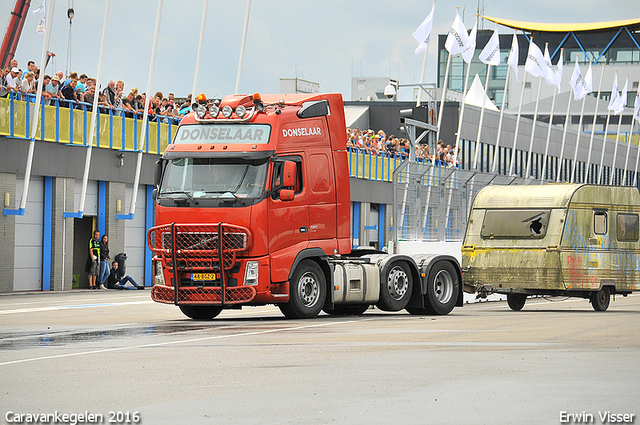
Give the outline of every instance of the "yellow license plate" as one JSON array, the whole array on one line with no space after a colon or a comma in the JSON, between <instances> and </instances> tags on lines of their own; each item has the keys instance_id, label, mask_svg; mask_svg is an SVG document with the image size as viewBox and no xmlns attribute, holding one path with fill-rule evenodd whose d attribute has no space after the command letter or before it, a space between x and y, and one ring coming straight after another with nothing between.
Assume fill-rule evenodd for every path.
<instances>
[{"instance_id":1,"label":"yellow license plate","mask_svg":"<svg viewBox=\"0 0 640 425\"><path fill-rule=\"evenodd\" d=\"M191 275L191 279L194 281L209 281L216 280L216 273L194 273L192 274Z\"/></svg>"}]
</instances>

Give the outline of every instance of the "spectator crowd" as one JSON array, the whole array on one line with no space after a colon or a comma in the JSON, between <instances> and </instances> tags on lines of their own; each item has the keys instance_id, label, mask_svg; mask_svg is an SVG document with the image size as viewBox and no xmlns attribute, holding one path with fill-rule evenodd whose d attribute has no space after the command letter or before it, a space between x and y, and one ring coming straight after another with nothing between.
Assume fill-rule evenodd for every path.
<instances>
[{"instance_id":1,"label":"spectator crowd","mask_svg":"<svg viewBox=\"0 0 640 425\"><path fill-rule=\"evenodd\" d=\"M141 118L144 113L146 94L133 87L125 96L125 86L123 81L110 80L105 88L101 90L97 85L96 79L72 71L67 77L61 70L54 75L43 75L43 90L42 94L45 104L81 109L92 110L95 97L98 91L98 106L101 113L108 113L111 109L114 115ZM347 128L347 148L352 151L363 152L372 155L384 155L404 159L409 156L410 146L408 140L391 135L387 136L383 130L376 132L370 129ZM6 97L12 94L20 99L30 95L35 96L41 71L33 61L28 61L26 71L22 71L17 60L13 59L9 66L0 69L0 97ZM156 119L161 122L177 122L182 115L189 111L191 95L180 106L172 92L165 98L162 92L156 92L149 100L149 120ZM416 160L423 162L427 161L437 164L454 164L454 149L440 140L437 145L437 153L431 153L427 145L420 144L415 148Z\"/></svg>"},{"instance_id":2,"label":"spectator crowd","mask_svg":"<svg viewBox=\"0 0 640 425\"><path fill-rule=\"evenodd\" d=\"M383 130L376 132L370 129L366 130L361 130L357 128L347 128L347 148L352 151L358 152L362 152L373 155L382 155L404 159L408 158L410 151L410 144L408 140L391 135L387 136ZM451 145L445 145L441 139L437 145L437 152L434 154L429 152L429 148L427 145L419 144L415 147L416 160L422 162L430 162L438 165L443 164L454 164L454 150Z\"/></svg>"},{"instance_id":3,"label":"spectator crowd","mask_svg":"<svg viewBox=\"0 0 640 425\"><path fill-rule=\"evenodd\" d=\"M104 89L97 87L96 79L72 71L67 77L61 70L52 76L46 74L42 75L43 81L42 96L46 105L55 105L91 111L97 91L99 109L101 113L108 113L112 109L113 115L139 118L143 117L146 98L146 93L139 93L135 87L125 94L124 82L111 80ZM0 97L6 97L12 95L21 100L27 96L35 96L40 75L40 70L33 61L29 61L25 72L20 68L17 60L13 59L8 66L0 69ZM156 92L149 100L149 120L156 119L161 122L178 121L181 115L185 113L190 105L190 94L185 103L180 105L172 92L165 97L162 92Z\"/></svg>"}]
</instances>

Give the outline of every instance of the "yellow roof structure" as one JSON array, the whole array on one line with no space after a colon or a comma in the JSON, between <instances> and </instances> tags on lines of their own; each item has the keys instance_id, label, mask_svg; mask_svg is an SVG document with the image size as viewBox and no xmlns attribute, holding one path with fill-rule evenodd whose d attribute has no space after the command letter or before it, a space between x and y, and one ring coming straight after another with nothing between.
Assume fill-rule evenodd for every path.
<instances>
[{"instance_id":1,"label":"yellow roof structure","mask_svg":"<svg viewBox=\"0 0 640 425\"><path fill-rule=\"evenodd\" d=\"M508 27L527 31L540 32L590 32L607 31L615 28L626 27L631 31L640 30L640 18L615 21L591 23L540 23L520 21L483 16L483 18L492 22Z\"/></svg>"}]
</instances>

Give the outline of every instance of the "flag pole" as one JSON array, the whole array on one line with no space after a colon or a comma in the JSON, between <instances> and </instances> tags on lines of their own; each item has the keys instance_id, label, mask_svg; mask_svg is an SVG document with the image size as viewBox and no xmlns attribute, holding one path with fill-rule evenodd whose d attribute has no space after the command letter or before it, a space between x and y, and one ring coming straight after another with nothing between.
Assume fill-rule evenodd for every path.
<instances>
[{"instance_id":1,"label":"flag pole","mask_svg":"<svg viewBox=\"0 0 640 425\"><path fill-rule=\"evenodd\" d=\"M535 106L531 132L530 142L528 154L527 159L527 163L524 176L525 178L529 178L530 165L532 161L532 152L533 144L535 133L538 110L543 78L541 75L539 78L539 84ZM533 36L530 41L533 42Z\"/></svg>"},{"instance_id":2,"label":"flag pole","mask_svg":"<svg viewBox=\"0 0 640 425\"><path fill-rule=\"evenodd\" d=\"M546 141L545 146L545 151L543 157L543 166L540 178L541 183L543 183L545 178L545 174L547 166L547 162L548 152L550 141L550 136L553 123L553 119L557 94L560 89L562 82L562 72L564 56L563 55L563 48L561 48L559 58L557 62L556 68L556 79L559 78L560 79L555 81L551 109L549 119L549 124L548 128Z\"/></svg>"},{"instance_id":3,"label":"flag pole","mask_svg":"<svg viewBox=\"0 0 640 425\"><path fill-rule=\"evenodd\" d=\"M244 24L240 54L238 69L234 95L235 94L239 94L239 89L240 79L243 63L244 54L247 36L249 19L250 18L251 0L247 0L247 5Z\"/></svg>"},{"instance_id":4,"label":"flag pole","mask_svg":"<svg viewBox=\"0 0 640 425\"><path fill-rule=\"evenodd\" d=\"M485 109L485 103L487 96L487 90L489 78L490 74L491 64L487 64L487 73L485 81L484 94L485 95L483 99L481 110L476 141L475 147L475 151L473 165L472 169L476 169L477 165L477 162L479 154L480 140L482 129L483 120Z\"/></svg>"},{"instance_id":5,"label":"flag pole","mask_svg":"<svg viewBox=\"0 0 640 425\"><path fill-rule=\"evenodd\" d=\"M430 48L431 43L429 42L425 51L424 54L421 73L420 84L417 96L416 105L416 107L420 106L421 100L421 96L423 89L423 87L425 76L427 62L427 58ZM433 0L432 5L432 10L434 10L435 6L436 0Z\"/></svg>"},{"instance_id":6,"label":"flag pole","mask_svg":"<svg viewBox=\"0 0 640 425\"><path fill-rule=\"evenodd\" d=\"M635 168L634 174L635 172L635 187L638 187L639 182L638 173L638 168L640 164L640 145L638 145ZM633 129L633 124L635 120L635 116L632 119L632 127ZM632 137L633 136L633 132L632 131L631 136Z\"/></svg>"},{"instance_id":7,"label":"flag pole","mask_svg":"<svg viewBox=\"0 0 640 425\"><path fill-rule=\"evenodd\" d=\"M552 102L549 120L549 124L548 128L544 154L543 157L543 166L540 177L541 182L543 182L545 177L546 168L547 162L548 151L550 140L550 136L553 123L553 119L555 106L558 89L556 85L554 88L554 93L552 98Z\"/></svg>"},{"instance_id":8,"label":"flag pole","mask_svg":"<svg viewBox=\"0 0 640 425\"><path fill-rule=\"evenodd\" d=\"M590 167L591 159L595 130L597 115L602 85L604 73L604 68L605 64L603 64L601 77L599 83L597 95L596 100L597 98L592 125L592 129L589 146L587 162L586 167L586 175L585 180L588 180L589 173Z\"/></svg>"},{"instance_id":9,"label":"flag pole","mask_svg":"<svg viewBox=\"0 0 640 425\"><path fill-rule=\"evenodd\" d=\"M567 93L568 97L567 102L567 107L564 124L562 141L561 144L561 150L559 160L559 164L556 177L556 183L560 182L563 166L563 158L566 138L570 115L571 97L572 89Z\"/></svg>"},{"instance_id":10,"label":"flag pole","mask_svg":"<svg viewBox=\"0 0 640 425\"><path fill-rule=\"evenodd\" d=\"M454 150L451 166L456 166L459 147L461 135L461 130L465 108L468 83L472 58L467 65L467 71L465 76L465 80L463 88L463 92L462 101L459 118L458 129L456 136L456 140ZM476 22L474 26L476 26L478 19L478 15L476 15ZM471 54L473 58L473 56L474 52ZM475 39L473 43L475 44ZM475 45L474 49L475 51Z\"/></svg>"},{"instance_id":11,"label":"flag pole","mask_svg":"<svg viewBox=\"0 0 640 425\"><path fill-rule=\"evenodd\" d=\"M37 88L33 120L31 130L31 134L28 151L22 195L18 212L19 210L22 214L26 209L27 200L30 182L33 159L35 152L35 138L38 126L38 122L40 113L40 106L42 97L42 93L44 89L43 84L44 78L39 78ZM44 63L50 42L51 31L53 24L53 13L55 4L55 0L51 0L50 4L45 7L45 32L43 42L41 58L41 65ZM44 134L41 134L41 139L44 140ZM44 67L42 77L44 76Z\"/></svg>"},{"instance_id":12,"label":"flag pole","mask_svg":"<svg viewBox=\"0 0 640 425\"><path fill-rule=\"evenodd\" d=\"M508 175L511 175L513 172L513 168L515 160L516 150L516 144L518 136L518 131L520 122L522 106L527 73L524 72L520 98L519 101L518 114L517 112L516 124L514 134L513 146Z\"/></svg>"},{"instance_id":13,"label":"flag pole","mask_svg":"<svg viewBox=\"0 0 640 425\"><path fill-rule=\"evenodd\" d=\"M445 101L445 97L447 90L448 79L450 68L452 54L447 51L447 60L443 86L442 87L441 101L439 110L438 115L436 135L436 143L440 142L439 141L440 129L441 125L444 106ZM456 17L459 12L459 7L456 7ZM434 154L438 154L435 151Z\"/></svg>"},{"instance_id":14,"label":"flag pole","mask_svg":"<svg viewBox=\"0 0 640 425\"><path fill-rule=\"evenodd\" d=\"M492 168L491 172L494 173L497 165L499 144L501 135L501 130L504 114L505 105L506 97L506 93L509 80L510 68L508 65L507 70L507 74L505 80L505 87L503 91L503 97L501 106L499 122L497 132L497 137L495 146L494 157Z\"/></svg>"},{"instance_id":15,"label":"flag pole","mask_svg":"<svg viewBox=\"0 0 640 425\"><path fill-rule=\"evenodd\" d=\"M579 121L577 132L576 141L573 164L572 165L571 183L575 183L575 177L577 166L577 161L579 144L582 132L583 115L585 107L587 95L585 95L583 99Z\"/></svg>"},{"instance_id":16,"label":"flag pole","mask_svg":"<svg viewBox=\"0 0 640 425\"><path fill-rule=\"evenodd\" d=\"M610 122L611 112L612 111L608 109L604 132L603 135L603 140L601 156L598 172L598 177L597 184L601 184L604 165L605 144L606 144L608 130Z\"/></svg>"},{"instance_id":17,"label":"flag pole","mask_svg":"<svg viewBox=\"0 0 640 425\"><path fill-rule=\"evenodd\" d=\"M191 106L195 103L197 97L196 92L197 85L199 74L199 69L201 60L201 56L205 30L208 7L209 0L204 0L203 4L203 8L199 40L196 60L196 64L192 89Z\"/></svg>"},{"instance_id":18,"label":"flag pole","mask_svg":"<svg viewBox=\"0 0 640 425\"><path fill-rule=\"evenodd\" d=\"M503 91L503 97L500 112L499 124L498 124L496 144L495 143L494 159L491 172L494 173L496 172L497 163L499 151L499 144L501 136L501 130L503 121L505 106L506 98L506 94L508 87L510 71L511 66L508 63L507 68L507 74L505 80L505 85ZM516 31L514 28L514 38L516 35Z\"/></svg>"},{"instance_id":19,"label":"flag pole","mask_svg":"<svg viewBox=\"0 0 640 425\"><path fill-rule=\"evenodd\" d=\"M628 76L627 74L625 85L622 93L624 96L621 95L621 100L623 109L621 110L619 114L615 111L616 115L619 115L618 122L617 133L615 141L614 153L612 163L612 171L609 178L609 185L612 185L613 177L615 173L615 164L617 155L617 151L619 143L618 141L619 139L622 119L622 115L624 111L624 106L626 103L626 89L628 85Z\"/></svg>"},{"instance_id":20,"label":"flag pole","mask_svg":"<svg viewBox=\"0 0 640 425\"><path fill-rule=\"evenodd\" d=\"M625 158L624 174L625 176L624 181L628 180L626 178L628 163L629 158L631 141L631 137L633 133L633 128L634 120L632 117L632 120L630 128L630 134L629 139L627 142L627 150Z\"/></svg>"}]
</instances>

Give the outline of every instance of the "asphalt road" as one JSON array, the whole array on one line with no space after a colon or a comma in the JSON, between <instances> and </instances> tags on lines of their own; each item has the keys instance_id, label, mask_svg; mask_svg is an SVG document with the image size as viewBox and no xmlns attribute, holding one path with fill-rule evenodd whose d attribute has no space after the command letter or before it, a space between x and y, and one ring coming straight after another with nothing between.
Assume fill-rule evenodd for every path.
<instances>
[{"instance_id":1,"label":"asphalt road","mask_svg":"<svg viewBox=\"0 0 640 425\"><path fill-rule=\"evenodd\" d=\"M102 414L102 421L91 420L77 423L123 423L176 424L537 424L578 423L565 421L570 414L592 415L591 423L602 423L599 413L632 414L634 424L640 411L640 349L640 295L615 299L607 312L597 314L586 300L575 299L553 302L541 299L529 300L522 312L511 312L504 301L467 305L443 317L415 317L402 312L389 314L373 309L359 317L331 317L323 315L313 320L286 320L274 306L225 311L210 323L186 319L176 307L152 303L148 291L77 291L71 292L0 295L0 423L26 423L26 414L50 414L57 423L74 423L60 415Z\"/></svg>"}]
</instances>

